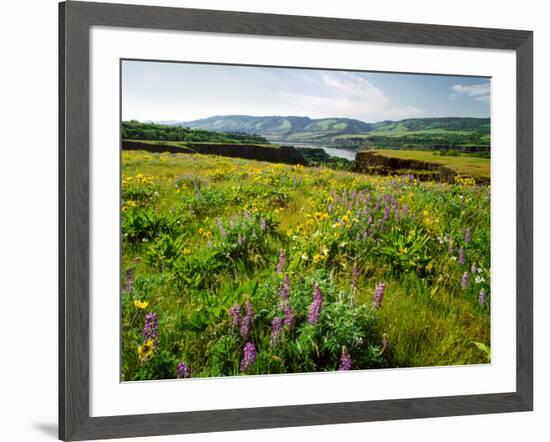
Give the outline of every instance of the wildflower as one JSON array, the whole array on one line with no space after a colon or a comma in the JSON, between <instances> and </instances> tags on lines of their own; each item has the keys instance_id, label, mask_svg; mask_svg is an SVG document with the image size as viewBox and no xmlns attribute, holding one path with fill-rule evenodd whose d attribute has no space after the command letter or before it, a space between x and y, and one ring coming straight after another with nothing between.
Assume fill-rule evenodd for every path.
<instances>
[{"instance_id":1,"label":"wildflower","mask_svg":"<svg viewBox=\"0 0 550 442\"><path fill-rule=\"evenodd\" d=\"M275 317L272 321L271 344L275 345L280 341L282 334L283 320L279 317Z\"/></svg>"},{"instance_id":2,"label":"wildflower","mask_svg":"<svg viewBox=\"0 0 550 442\"><path fill-rule=\"evenodd\" d=\"M465 261L465 252L463 247L461 247L459 251L459 255L458 264L463 265L464 265Z\"/></svg>"},{"instance_id":3,"label":"wildflower","mask_svg":"<svg viewBox=\"0 0 550 442\"><path fill-rule=\"evenodd\" d=\"M479 284L485 282L485 278L484 277L480 275L476 275L475 278L476 285L477 284Z\"/></svg>"},{"instance_id":4,"label":"wildflower","mask_svg":"<svg viewBox=\"0 0 550 442\"><path fill-rule=\"evenodd\" d=\"M487 294L485 289L483 287L480 291L479 296L479 303L481 306L485 306L487 301Z\"/></svg>"},{"instance_id":5,"label":"wildflower","mask_svg":"<svg viewBox=\"0 0 550 442\"><path fill-rule=\"evenodd\" d=\"M384 209L384 211L383 220L386 221L389 219L390 214L390 210L391 210L389 206L387 204Z\"/></svg>"},{"instance_id":6,"label":"wildflower","mask_svg":"<svg viewBox=\"0 0 550 442\"><path fill-rule=\"evenodd\" d=\"M147 301L134 300L134 306L138 309L144 309L148 306L149 302Z\"/></svg>"},{"instance_id":7,"label":"wildflower","mask_svg":"<svg viewBox=\"0 0 550 442\"><path fill-rule=\"evenodd\" d=\"M351 280L350 286L351 284L351 288L353 291L356 287L357 280L360 274L359 268L358 267L355 263L352 271Z\"/></svg>"},{"instance_id":8,"label":"wildflower","mask_svg":"<svg viewBox=\"0 0 550 442\"><path fill-rule=\"evenodd\" d=\"M294 326L295 316L290 304L291 303L286 303L284 310L285 317L284 320L284 325L288 330L292 330Z\"/></svg>"},{"instance_id":9,"label":"wildflower","mask_svg":"<svg viewBox=\"0 0 550 442\"><path fill-rule=\"evenodd\" d=\"M385 286L384 282L380 282L380 283L376 285L373 299L375 308L377 308L377 309L381 307L385 292Z\"/></svg>"},{"instance_id":10,"label":"wildflower","mask_svg":"<svg viewBox=\"0 0 550 442\"><path fill-rule=\"evenodd\" d=\"M152 339L148 339L143 345L138 347L138 355L140 360L143 361L147 359L152 355L154 348L154 340Z\"/></svg>"},{"instance_id":11,"label":"wildflower","mask_svg":"<svg viewBox=\"0 0 550 442\"><path fill-rule=\"evenodd\" d=\"M183 362L182 362L178 364L177 371L177 378L190 378L192 373L190 367Z\"/></svg>"},{"instance_id":12,"label":"wildflower","mask_svg":"<svg viewBox=\"0 0 550 442\"><path fill-rule=\"evenodd\" d=\"M260 218L260 228L262 232L265 232L267 228L266 221L264 218Z\"/></svg>"},{"instance_id":13,"label":"wildflower","mask_svg":"<svg viewBox=\"0 0 550 442\"><path fill-rule=\"evenodd\" d=\"M340 360L340 365L338 369L340 371L346 371L351 370L352 366L352 359L345 346L343 346L341 355Z\"/></svg>"},{"instance_id":14,"label":"wildflower","mask_svg":"<svg viewBox=\"0 0 550 442\"><path fill-rule=\"evenodd\" d=\"M461 284L462 288L465 289L469 286L469 274L468 272L464 272L462 277Z\"/></svg>"},{"instance_id":15,"label":"wildflower","mask_svg":"<svg viewBox=\"0 0 550 442\"><path fill-rule=\"evenodd\" d=\"M473 262L471 267L471 271L473 274L477 273L477 269L478 269L476 262Z\"/></svg>"},{"instance_id":16,"label":"wildflower","mask_svg":"<svg viewBox=\"0 0 550 442\"><path fill-rule=\"evenodd\" d=\"M241 318L240 325L240 334L243 339L249 338L250 330L254 313L252 305L249 301L246 301L245 306L245 315Z\"/></svg>"},{"instance_id":17,"label":"wildflower","mask_svg":"<svg viewBox=\"0 0 550 442\"><path fill-rule=\"evenodd\" d=\"M279 291L281 301L283 302L287 300L288 300L290 293L290 279L287 273L285 273L285 275L283 279L283 281L280 287L280 293Z\"/></svg>"},{"instance_id":18,"label":"wildflower","mask_svg":"<svg viewBox=\"0 0 550 442\"><path fill-rule=\"evenodd\" d=\"M243 351L243 355L240 366L241 371L246 371L250 370L253 366L257 356L256 349L253 343L247 342L244 347Z\"/></svg>"},{"instance_id":19,"label":"wildflower","mask_svg":"<svg viewBox=\"0 0 550 442\"><path fill-rule=\"evenodd\" d=\"M470 227L467 227L465 234L464 242L467 243L469 243L471 240L471 232Z\"/></svg>"},{"instance_id":20,"label":"wildflower","mask_svg":"<svg viewBox=\"0 0 550 442\"><path fill-rule=\"evenodd\" d=\"M308 321L310 324L314 324L318 321L323 303L323 299L321 290L318 284L315 284L314 289L313 296L313 300L310 306L308 317Z\"/></svg>"},{"instance_id":21,"label":"wildflower","mask_svg":"<svg viewBox=\"0 0 550 442\"><path fill-rule=\"evenodd\" d=\"M145 315L143 332L142 333L145 341L153 340L155 342L157 341L158 325L158 316L156 312L150 312Z\"/></svg>"},{"instance_id":22,"label":"wildflower","mask_svg":"<svg viewBox=\"0 0 550 442\"><path fill-rule=\"evenodd\" d=\"M239 304L235 304L229 309L229 314L231 318L231 325L237 329L240 325L241 307Z\"/></svg>"},{"instance_id":23,"label":"wildflower","mask_svg":"<svg viewBox=\"0 0 550 442\"><path fill-rule=\"evenodd\" d=\"M280 250L279 259L276 268L276 272L280 274L283 272L283 267L284 269L286 257L284 249L282 249Z\"/></svg>"}]
</instances>

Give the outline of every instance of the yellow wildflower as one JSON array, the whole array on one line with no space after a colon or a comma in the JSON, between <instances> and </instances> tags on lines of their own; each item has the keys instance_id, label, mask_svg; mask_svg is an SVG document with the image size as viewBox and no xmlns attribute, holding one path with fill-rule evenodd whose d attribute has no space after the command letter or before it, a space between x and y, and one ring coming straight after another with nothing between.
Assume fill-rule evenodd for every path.
<instances>
[{"instance_id":1,"label":"yellow wildflower","mask_svg":"<svg viewBox=\"0 0 550 442\"><path fill-rule=\"evenodd\" d=\"M143 345L138 347L138 355L141 361L143 361L147 359L152 355L154 348L154 343L153 339L149 339L148 341L143 344Z\"/></svg>"},{"instance_id":2,"label":"yellow wildflower","mask_svg":"<svg viewBox=\"0 0 550 442\"><path fill-rule=\"evenodd\" d=\"M144 309L148 307L149 302L147 301L134 300L134 306L139 309Z\"/></svg>"}]
</instances>

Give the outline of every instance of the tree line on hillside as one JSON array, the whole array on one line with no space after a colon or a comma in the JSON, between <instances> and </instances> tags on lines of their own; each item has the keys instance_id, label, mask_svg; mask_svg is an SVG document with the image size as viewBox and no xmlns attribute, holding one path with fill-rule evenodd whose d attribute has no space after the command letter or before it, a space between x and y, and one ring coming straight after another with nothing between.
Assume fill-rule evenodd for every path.
<instances>
[{"instance_id":1,"label":"tree line on hillside","mask_svg":"<svg viewBox=\"0 0 550 442\"><path fill-rule=\"evenodd\" d=\"M260 144L267 144L268 142L264 137L254 134L248 134L236 132L214 132L197 129L191 129L187 127L163 125L152 123L144 123L134 120L122 122L122 139L143 140L168 141L179 141L200 142L223 143Z\"/></svg>"},{"instance_id":2,"label":"tree line on hillside","mask_svg":"<svg viewBox=\"0 0 550 442\"><path fill-rule=\"evenodd\" d=\"M439 150L453 149L465 152L490 152L490 142L487 136L476 132L466 133L454 133L448 130L444 135L440 134L434 135L428 134L424 134L397 136L372 135L360 137L337 138L332 141L339 147L343 147L354 148L368 146L376 148L389 148Z\"/></svg>"}]
</instances>

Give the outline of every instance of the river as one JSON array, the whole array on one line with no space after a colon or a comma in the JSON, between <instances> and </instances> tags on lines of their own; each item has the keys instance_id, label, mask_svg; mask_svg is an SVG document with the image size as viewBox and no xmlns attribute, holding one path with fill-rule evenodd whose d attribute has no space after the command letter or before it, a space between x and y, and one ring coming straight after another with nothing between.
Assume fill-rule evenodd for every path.
<instances>
[{"instance_id":1,"label":"river","mask_svg":"<svg viewBox=\"0 0 550 442\"><path fill-rule=\"evenodd\" d=\"M297 148L322 148L325 152L331 156L336 157L343 158L351 161L355 160L356 152L355 150L342 148L335 148L327 147L322 145L318 145L303 143L292 143L293 146Z\"/></svg>"}]
</instances>

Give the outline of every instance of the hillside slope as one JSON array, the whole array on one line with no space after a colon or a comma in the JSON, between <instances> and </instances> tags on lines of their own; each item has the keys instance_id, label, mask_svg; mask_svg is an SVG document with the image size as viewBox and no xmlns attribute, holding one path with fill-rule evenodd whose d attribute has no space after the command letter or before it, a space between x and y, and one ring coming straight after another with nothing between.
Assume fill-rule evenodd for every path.
<instances>
[{"instance_id":1,"label":"hillside slope","mask_svg":"<svg viewBox=\"0 0 550 442\"><path fill-rule=\"evenodd\" d=\"M249 134L257 134L271 141L279 142L310 143L326 144L336 147L358 148L366 146L374 147L443 149L450 148L478 151L488 150L490 143L490 118L460 118L456 117L440 118L418 118L395 121L383 121L375 123L367 123L359 120L347 118L334 118L312 119L308 117L286 116L261 116L229 115L227 116L216 116L193 121L177 123L178 126L217 132L237 132Z\"/></svg>"}]
</instances>

